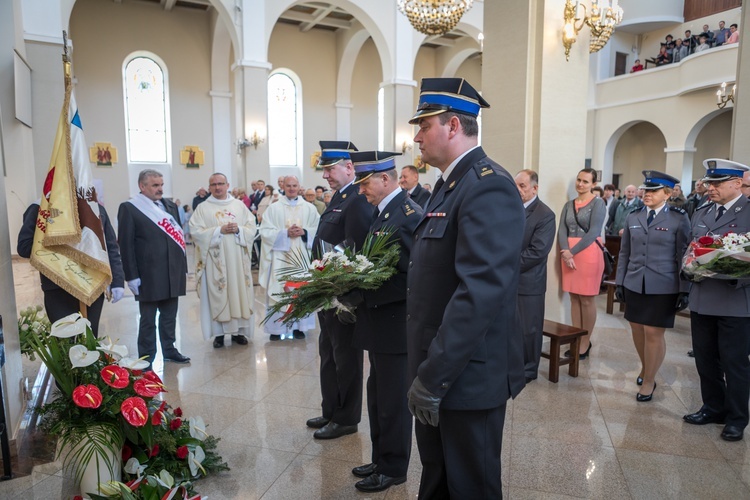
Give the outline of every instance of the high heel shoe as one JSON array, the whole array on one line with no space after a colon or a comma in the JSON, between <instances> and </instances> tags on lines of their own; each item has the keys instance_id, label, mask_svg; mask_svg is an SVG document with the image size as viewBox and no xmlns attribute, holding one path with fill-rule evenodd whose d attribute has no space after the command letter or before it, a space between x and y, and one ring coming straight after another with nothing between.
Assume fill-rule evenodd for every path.
<instances>
[{"instance_id":1,"label":"high heel shoe","mask_svg":"<svg viewBox=\"0 0 750 500\"><path fill-rule=\"evenodd\" d=\"M592 346L592 344L590 341L589 346L585 352L586 353L579 354L579 360L582 360L587 358L589 354L589 352ZM564 354L564 357L568 358L572 357L571 351L567 350Z\"/></svg>"},{"instance_id":2,"label":"high heel shoe","mask_svg":"<svg viewBox=\"0 0 750 500\"><path fill-rule=\"evenodd\" d=\"M636 400L639 402L648 402L652 400L653 394L656 388L656 384L654 381L654 387L651 394L645 395L641 394L640 392L636 394Z\"/></svg>"},{"instance_id":3,"label":"high heel shoe","mask_svg":"<svg viewBox=\"0 0 750 500\"><path fill-rule=\"evenodd\" d=\"M638 386L642 386L643 382L643 378L640 376L638 376L636 381Z\"/></svg>"}]
</instances>

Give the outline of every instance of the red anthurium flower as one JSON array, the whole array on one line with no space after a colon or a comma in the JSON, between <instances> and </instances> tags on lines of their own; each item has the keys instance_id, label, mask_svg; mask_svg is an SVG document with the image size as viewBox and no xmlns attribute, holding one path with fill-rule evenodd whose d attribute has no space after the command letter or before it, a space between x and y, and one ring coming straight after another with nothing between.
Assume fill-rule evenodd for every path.
<instances>
[{"instance_id":1,"label":"red anthurium flower","mask_svg":"<svg viewBox=\"0 0 750 500\"><path fill-rule=\"evenodd\" d=\"M77 495L73 497L73 500L83 500L83 497L79 495Z\"/></svg>"},{"instance_id":2,"label":"red anthurium flower","mask_svg":"<svg viewBox=\"0 0 750 500\"><path fill-rule=\"evenodd\" d=\"M183 413L180 407L178 407L174 409L174 415L178 417L182 417Z\"/></svg>"},{"instance_id":3,"label":"red anthurium flower","mask_svg":"<svg viewBox=\"0 0 750 500\"><path fill-rule=\"evenodd\" d=\"M110 386L117 389L121 389L127 387L129 384L129 373L126 369L116 365L108 365L102 369L101 374L103 380Z\"/></svg>"},{"instance_id":4,"label":"red anthurium flower","mask_svg":"<svg viewBox=\"0 0 750 500\"><path fill-rule=\"evenodd\" d=\"M170 423L170 429L173 431L179 429L182 424L182 420L179 418L174 418Z\"/></svg>"},{"instance_id":5,"label":"red anthurium flower","mask_svg":"<svg viewBox=\"0 0 750 500\"><path fill-rule=\"evenodd\" d=\"M157 455L159 452L159 446L158 444L154 444L154 446L151 450L149 454L149 457L153 457Z\"/></svg>"},{"instance_id":6,"label":"red anthurium flower","mask_svg":"<svg viewBox=\"0 0 750 500\"><path fill-rule=\"evenodd\" d=\"M127 445L123 445L122 454L122 460L123 462L127 462L131 457L133 453L131 448Z\"/></svg>"},{"instance_id":7,"label":"red anthurium flower","mask_svg":"<svg viewBox=\"0 0 750 500\"><path fill-rule=\"evenodd\" d=\"M156 426L157 425L161 424L163 417L163 413L164 409L166 406L166 402L164 401L163 400L160 406L154 413L152 417L152 425Z\"/></svg>"},{"instance_id":8,"label":"red anthurium flower","mask_svg":"<svg viewBox=\"0 0 750 500\"><path fill-rule=\"evenodd\" d=\"M189 451L187 447L188 446L181 446L177 448L176 453L176 457L181 460L185 459L188 455Z\"/></svg>"},{"instance_id":9,"label":"red anthurium flower","mask_svg":"<svg viewBox=\"0 0 750 500\"><path fill-rule=\"evenodd\" d=\"M99 388L92 384L87 385L80 385L73 390L72 397L75 404L82 408L88 408L97 409L101 404L103 398Z\"/></svg>"},{"instance_id":10,"label":"red anthurium flower","mask_svg":"<svg viewBox=\"0 0 750 500\"><path fill-rule=\"evenodd\" d=\"M123 401L120 408L123 416L129 424L135 427L142 427L148 422L148 410L145 401L139 397L129 397Z\"/></svg>"},{"instance_id":11,"label":"red anthurium flower","mask_svg":"<svg viewBox=\"0 0 750 500\"><path fill-rule=\"evenodd\" d=\"M162 381L157 374L153 371L147 371L143 373L143 378L158 384L163 385Z\"/></svg>"},{"instance_id":12,"label":"red anthurium flower","mask_svg":"<svg viewBox=\"0 0 750 500\"><path fill-rule=\"evenodd\" d=\"M161 384L150 381L145 378L141 378L135 382L133 387L136 393L141 396L151 398L162 392L162 388Z\"/></svg>"},{"instance_id":13,"label":"red anthurium flower","mask_svg":"<svg viewBox=\"0 0 750 500\"><path fill-rule=\"evenodd\" d=\"M714 243L714 238L709 236L703 236L698 239L698 243L705 246L706 245L710 245Z\"/></svg>"}]
</instances>

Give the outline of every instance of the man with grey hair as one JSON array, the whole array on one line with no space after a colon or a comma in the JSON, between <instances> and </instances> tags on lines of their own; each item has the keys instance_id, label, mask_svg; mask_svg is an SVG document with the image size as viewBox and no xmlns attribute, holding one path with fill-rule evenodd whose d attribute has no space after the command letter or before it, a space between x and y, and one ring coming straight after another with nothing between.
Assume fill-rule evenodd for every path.
<instances>
[{"instance_id":1,"label":"man with grey hair","mask_svg":"<svg viewBox=\"0 0 750 500\"><path fill-rule=\"evenodd\" d=\"M518 291L518 304L519 318L524 335L524 353L525 377L527 383L537 378L542 346L547 272L547 258L554 241L556 230L554 212L538 198L538 174L531 169L520 170L514 179L524 205L526 221L522 245Z\"/></svg>"},{"instance_id":2,"label":"man with grey hair","mask_svg":"<svg viewBox=\"0 0 750 500\"><path fill-rule=\"evenodd\" d=\"M312 245L320 217L314 205L307 202L300 196L300 186L296 176L283 177L283 194L277 202L270 205L263 215L260 230L262 244L259 271L259 283L266 291L266 304L268 308L275 300L274 295L284 291L284 283L276 278L279 269L289 266L289 257L299 253L306 256ZM280 322L282 314L278 314L264 324L264 331L270 335L270 340L277 341L286 338L305 339L305 331L315 328L315 319L312 315L288 327Z\"/></svg>"},{"instance_id":3,"label":"man with grey hair","mask_svg":"<svg viewBox=\"0 0 750 500\"><path fill-rule=\"evenodd\" d=\"M232 342L241 345L246 345L254 330L253 311L254 294L251 266L253 241L257 233L256 219L242 201L228 194L229 182L223 173L215 173L209 177L210 197L196 209L190 220L190 231L195 241L196 281L198 294L201 300L200 315L204 339L214 338L213 348L223 348L225 335L231 335Z\"/></svg>"},{"instance_id":4,"label":"man with grey hair","mask_svg":"<svg viewBox=\"0 0 750 500\"><path fill-rule=\"evenodd\" d=\"M175 330L179 296L184 296L186 292L187 265L184 234L180 225L177 206L163 197L163 175L155 170L148 169L140 172L138 179L140 193L120 205L118 215L118 238L126 282L139 304L140 320L138 335L138 355L153 364L156 353L156 313L159 312L159 334L164 361L179 363L188 363L190 358L181 354L175 346L176 335Z\"/></svg>"},{"instance_id":5,"label":"man with grey hair","mask_svg":"<svg viewBox=\"0 0 750 500\"><path fill-rule=\"evenodd\" d=\"M618 236L622 233L628 215L643 206L643 202L637 196L637 188L633 185L628 185L624 191L625 198L615 207L613 204L614 211L611 207L610 210L607 234Z\"/></svg>"}]
</instances>

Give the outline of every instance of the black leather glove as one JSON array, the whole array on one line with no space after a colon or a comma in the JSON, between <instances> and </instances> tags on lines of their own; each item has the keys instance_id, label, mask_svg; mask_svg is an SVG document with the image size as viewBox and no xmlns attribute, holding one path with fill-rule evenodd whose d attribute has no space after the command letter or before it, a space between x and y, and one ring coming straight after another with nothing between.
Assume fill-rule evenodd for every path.
<instances>
[{"instance_id":1,"label":"black leather glove","mask_svg":"<svg viewBox=\"0 0 750 500\"><path fill-rule=\"evenodd\" d=\"M354 289L349 292L337 297L338 301L345 306L350 309L354 309L365 301L361 289Z\"/></svg>"},{"instance_id":2,"label":"black leather glove","mask_svg":"<svg viewBox=\"0 0 750 500\"><path fill-rule=\"evenodd\" d=\"M622 302L623 303L625 302L624 293L624 287L620 285L617 285L615 291L615 297L618 302Z\"/></svg>"},{"instance_id":3,"label":"black leather glove","mask_svg":"<svg viewBox=\"0 0 750 500\"><path fill-rule=\"evenodd\" d=\"M434 395L426 389L417 376L414 380L407 394L409 412L424 425L431 425L437 427L439 422L439 408L442 398Z\"/></svg>"},{"instance_id":4,"label":"black leather glove","mask_svg":"<svg viewBox=\"0 0 750 500\"><path fill-rule=\"evenodd\" d=\"M339 321L344 324L352 324L356 323L356 315L353 313L345 309L341 309L336 311L336 316Z\"/></svg>"},{"instance_id":5,"label":"black leather glove","mask_svg":"<svg viewBox=\"0 0 750 500\"><path fill-rule=\"evenodd\" d=\"M687 308L689 304L689 294L685 292L681 292L678 294L678 298L675 307L677 311L681 311Z\"/></svg>"}]
</instances>

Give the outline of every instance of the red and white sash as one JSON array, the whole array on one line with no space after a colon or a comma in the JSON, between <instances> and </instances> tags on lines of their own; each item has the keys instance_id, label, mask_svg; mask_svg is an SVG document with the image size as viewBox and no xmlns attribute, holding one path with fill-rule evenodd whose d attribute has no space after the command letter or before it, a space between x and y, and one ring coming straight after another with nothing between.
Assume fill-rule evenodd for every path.
<instances>
[{"instance_id":1,"label":"red and white sash","mask_svg":"<svg viewBox=\"0 0 750 500\"><path fill-rule=\"evenodd\" d=\"M161 209L151 200L143 194L139 193L128 201L132 204L161 230L185 252L186 249L183 230L171 215L166 211Z\"/></svg>"}]
</instances>

